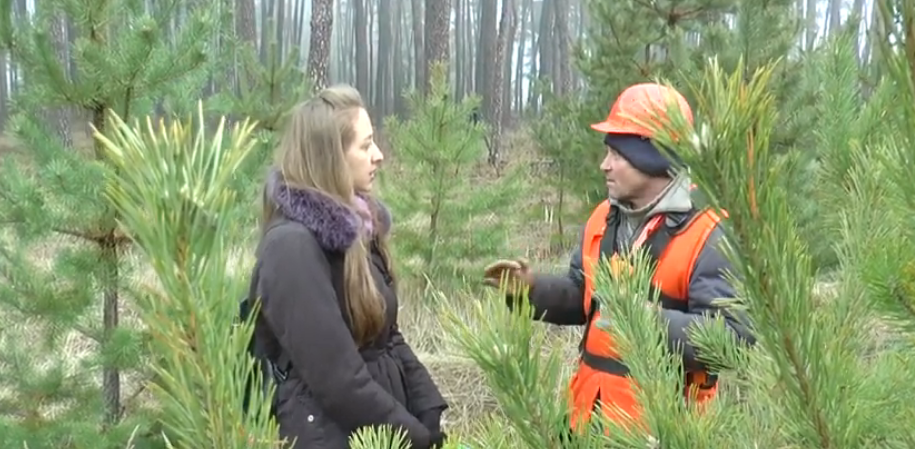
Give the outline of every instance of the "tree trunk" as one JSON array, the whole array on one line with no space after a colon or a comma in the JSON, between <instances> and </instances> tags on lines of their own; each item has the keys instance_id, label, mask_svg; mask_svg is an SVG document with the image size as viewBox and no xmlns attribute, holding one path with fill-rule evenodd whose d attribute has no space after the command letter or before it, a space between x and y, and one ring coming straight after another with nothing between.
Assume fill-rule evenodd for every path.
<instances>
[{"instance_id":1,"label":"tree trunk","mask_svg":"<svg viewBox=\"0 0 915 449\"><path fill-rule=\"evenodd\" d=\"M850 17L858 19L858 26L859 28L861 23L865 23L863 14L864 0L855 0L852 9ZM863 66L863 55L861 41L862 37L860 32L857 32L854 40L857 51L859 66Z\"/></svg>"},{"instance_id":2,"label":"tree trunk","mask_svg":"<svg viewBox=\"0 0 915 449\"><path fill-rule=\"evenodd\" d=\"M464 26L464 2L467 0L455 0L455 59L454 63L455 69L454 93L456 101L461 101L464 97L464 88L466 81L466 74L468 70L465 66L464 48L466 41Z\"/></svg>"},{"instance_id":3,"label":"tree trunk","mask_svg":"<svg viewBox=\"0 0 915 449\"><path fill-rule=\"evenodd\" d=\"M510 31L513 27L515 9L513 0L503 0L497 40L494 50L493 69L490 74L490 83L489 110L491 114L492 135L489 146L489 162L493 167L498 167L501 160L501 146L503 115L502 88L503 88L504 60L505 50L510 40Z\"/></svg>"},{"instance_id":4,"label":"tree trunk","mask_svg":"<svg viewBox=\"0 0 915 449\"><path fill-rule=\"evenodd\" d=\"M830 0L828 6L828 17L827 36L833 36L838 32L841 22L841 17L842 1L838 0Z\"/></svg>"},{"instance_id":5,"label":"tree trunk","mask_svg":"<svg viewBox=\"0 0 915 449\"><path fill-rule=\"evenodd\" d=\"M394 62L391 68L393 87L391 93L392 97L392 112L401 116L405 111L405 103L403 95L408 77L407 70L404 70L405 66L403 46L404 46L405 27L404 14L405 7L402 1L395 2L394 17L394 42L392 59Z\"/></svg>"},{"instance_id":6,"label":"tree trunk","mask_svg":"<svg viewBox=\"0 0 915 449\"><path fill-rule=\"evenodd\" d=\"M417 89L425 85L425 75L426 65L424 59L424 17L423 4L422 0L411 0L412 28L414 60L414 87Z\"/></svg>"},{"instance_id":7,"label":"tree trunk","mask_svg":"<svg viewBox=\"0 0 915 449\"><path fill-rule=\"evenodd\" d=\"M255 13L255 4L254 0L235 0L235 32L237 39L249 45L256 52L258 47L257 43ZM235 72L235 92L240 94L241 78L245 74L240 70L240 62L236 57Z\"/></svg>"},{"instance_id":8,"label":"tree trunk","mask_svg":"<svg viewBox=\"0 0 915 449\"><path fill-rule=\"evenodd\" d=\"M542 79L550 76L553 72L553 62L554 58L553 47L551 43L553 36L553 15L552 0L543 0L541 3L540 19L537 43L537 50L539 55L538 66L538 77ZM532 88L530 104L538 111L540 110L541 96L535 93ZM555 79L552 84L555 85Z\"/></svg>"},{"instance_id":9,"label":"tree trunk","mask_svg":"<svg viewBox=\"0 0 915 449\"><path fill-rule=\"evenodd\" d=\"M483 115L488 122L492 123L495 118L495 112L490 108L493 104L492 97L495 89L491 84L493 72L501 65L496 64L497 30L497 21L498 17L497 0L481 0L480 10L479 35L476 73L475 92L481 96L484 104Z\"/></svg>"},{"instance_id":10,"label":"tree trunk","mask_svg":"<svg viewBox=\"0 0 915 449\"><path fill-rule=\"evenodd\" d=\"M429 80L429 69L431 65L437 62L443 62L447 64L450 59L450 36L449 29L452 4L451 0L426 0L425 9L425 41L424 54L426 61L423 77L427 93L430 85Z\"/></svg>"},{"instance_id":11,"label":"tree trunk","mask_svg":"<svg viewBox=\"0 0 915 449\"><path fill-rule=\"evenodd\" d=\"M312 0L312 15L310 23L311 29L307 68L307 72L314 84L314 88L318 90L327 86L329 75L328 71L330 52L330 42L332 34L333 16L333 0Z\"/></svg>"},{"instance_id":12,"label":"tree trunk","mask_svg":"<svg viewBox=\"0 0 915 449\"><path fill-rule=\"evenodd\" d=\"M365 0L350 0L354 2L354 27L356 80L356 87L363 95L367 95L370 86L369 77L369 60L367 28L368 28Z\"/></svg>"},{"instance_id":13,"label":"tree trunk","mask_svg":"<svg viewBox=\"0 0 915 449\"><path fill-rule=\"evenodd\" d=\"M521 27L518 39L518 57L515 70L515 78L516 82L513 95L514 97L515 107L518 114L523 114L523 104L524 100L523 91L523 87L525 83L524 61L526 53L527 34L533 35L533 27L528 25L533 23L532 16L532 0L524 0L521 7L520 22Z\"/></svg>"},{"instance_id":14,"label":"tree trunk","mask_svg":"<svg viewBox=\"0 0 915 449\"><path fill-rule=\"evenodd\" d=\"M806 25L807 27L805 41L805 49L808 51L813 51L818 29L816 5L817 6L817 0L807 0L806 9Z\"/></svg>"},{"instance_id":15,"label":"tree trunk","mask_svg":"<svg viewBox=\"0 0 915 449\"><path fill-rule=\"evenodd\" d=\"M379 26L377 53L376 80L376 88L374 92L374 111L376 115L375 121L380 123L381 119L390 112L390 106L387 101L389 95L392 88L390 72L392 52L393 33L392 26L392 0L381 0L377 17Z\"/></svg>"},{"instance_id":16,"label":"tree trunk","mask_svg":"<svg viewBox=\"0 0 915 449\"><path fill-rule=\"evenodd\" d=\"M556 76L554 80L553 87L557 94L564 95L571 90L571 66L572 62L570 53L568 19L569 4L568 0L551 0L553 7L554 30L555 34L551 40L555 45L556 50L554 61L554 72Z\"/></svg>"},{"instance_id":17,"label":"tree trunk","mask_svg":"<svg viewBox=\"0 0 915 449\"><path fill-rule=\"evenodd\" d=\"M504 46L501 58L501 69L503 73L501 83L499 96L501 96L500 109L497 114L502 128L505 128L508 124L512 115L512 79L513 69L512 62L514 54L515 38L518 19L516 0L504 1L502 16L506 14L506 7L510 8L509 14L510 20L505 24L505 18L503 17L499 32L501 33L505 32L504 42ZM503 31L501 27L504 23L508 28L507 31ZM522 55L518 54L520 60ZM521 82L519 78L516 82Z\"/></svg>"},{"instance_id":18,"label":"tree trunk","mask_svg":"<svg viewBox=\"0 0 915 449\"><path fill-rule=\"evenodd\" d=\"M49 122L60 139L62 144L67 148L73 148L72 132L67 108L62 107L52 110L48 110ZM51 26L50 35L59 61L68 61L68 49L66 31L66 22L63 14L59 14L58 16L51 20Z\"/></svg>"}]
</instances>

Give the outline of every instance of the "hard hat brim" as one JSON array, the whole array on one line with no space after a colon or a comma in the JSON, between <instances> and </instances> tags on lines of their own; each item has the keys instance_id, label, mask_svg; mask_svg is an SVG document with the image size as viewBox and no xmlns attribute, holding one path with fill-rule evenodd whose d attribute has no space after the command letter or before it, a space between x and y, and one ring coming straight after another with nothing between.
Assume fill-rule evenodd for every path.
<instances>
[{"instance_id":1,"label":"hard hat brim","mask_svg":"<svg viewBox=\"0 0 915 449\"><path fill-rule=\"evenodd\" d=\"M615 123L611 121L603 121L601 122L590 125L593 130L606 134L641 134L642 130L639 128L635 128L627 123Z\"/></svg>"}]
</instances>

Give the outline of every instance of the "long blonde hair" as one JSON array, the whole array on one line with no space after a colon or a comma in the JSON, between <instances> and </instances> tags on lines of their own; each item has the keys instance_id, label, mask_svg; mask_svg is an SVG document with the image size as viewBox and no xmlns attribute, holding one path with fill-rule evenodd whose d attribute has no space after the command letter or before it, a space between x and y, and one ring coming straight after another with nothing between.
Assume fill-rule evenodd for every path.
<instances>
[{"instance_id":1,"label":"long blonde hair","mask_svg":"<svg viewBox=\"0 0 915 449\"><path fill-rule=\"evenodd\" d=\"M365 107L358 90L346 85L338 85L323 89L311 99L298 105L287 119L285 131L276 150L274 165L280 170L282 181L291 188L316 191L355 210L355 197L354 184L345 157L345 152L356 138L354 126L359 111ZM376 287L369 264L369 242L364 238L359 238L346 250L344 258L344 281L346 309L350 319L353 338L361 346L371 341L381 333L385 324L385 302ZM265 194L263 224L268 223L278 212L269 194ZM382 254L387 257L387 248L382 248ZM379 244L384 245L383 239L378 239Z\"/></svg>"}]
</instances>

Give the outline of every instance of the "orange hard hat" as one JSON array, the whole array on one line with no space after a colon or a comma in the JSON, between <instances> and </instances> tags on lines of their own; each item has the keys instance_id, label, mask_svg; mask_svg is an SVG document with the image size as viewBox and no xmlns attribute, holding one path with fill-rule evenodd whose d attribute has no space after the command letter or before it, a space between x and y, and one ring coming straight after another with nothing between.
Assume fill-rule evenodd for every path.
<instances>
[{"instance_id":1,"label":"orange hard hat","mask_svg":"<svg viewBox=\"0 0 915 449\"><path fill-rule=\"evenodd\" d=\"M626 88L618 97L612 106L608 116L604 121L590 125L593 130L609 134L633 134L648 138L653 137L653 130L632 119L632 117L644 122L656 122L656 118L666 119L667 115L666 110L671 101L676 101L682 115L692 124L693 116L691 108L683 95L675 89L656 83L639 83Z\"/></svg>"}]
</instances>

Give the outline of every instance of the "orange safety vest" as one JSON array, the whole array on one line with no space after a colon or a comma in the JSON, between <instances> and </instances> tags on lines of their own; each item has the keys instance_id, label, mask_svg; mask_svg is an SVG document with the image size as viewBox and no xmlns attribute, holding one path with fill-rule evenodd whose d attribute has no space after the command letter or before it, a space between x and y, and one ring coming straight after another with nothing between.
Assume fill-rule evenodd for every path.
<instances>
[{"instance_id":1,"label":"orange safety vest","mask_svg":"<svg viewBox=\"0 0 915 449\"><path fill-rule=\"evenodd\" d=\"M581 343L578 369L570 381L571 404L571 428L580 430L589 419L598 399L604 415L621 424L639 421L640 413L627 367L620 361L609 333L596 327L600 315L596 303L592 309L593 267L601 258L601 241L607 228L611 205L606 199L594 210L585 227L582 243L584 286L583 304L586 315L586 329ZM688 298L689 283L696 260L706 241L721 219L710 208L688 214L667 232L655 234L665 223L665 215L655 215L644 227L632 246L636 249L647 242L657 263L652 283L659 292L659 299L662 307L685 310ZM692 372L686 374L684 394L687 400L702 403L714 396L717 389L717 377L704 372ZM607 254L612 263L618 259L614 249L614 255ZM650 241L657 236L668 241Z\"/></svg>"}]
</instances>

